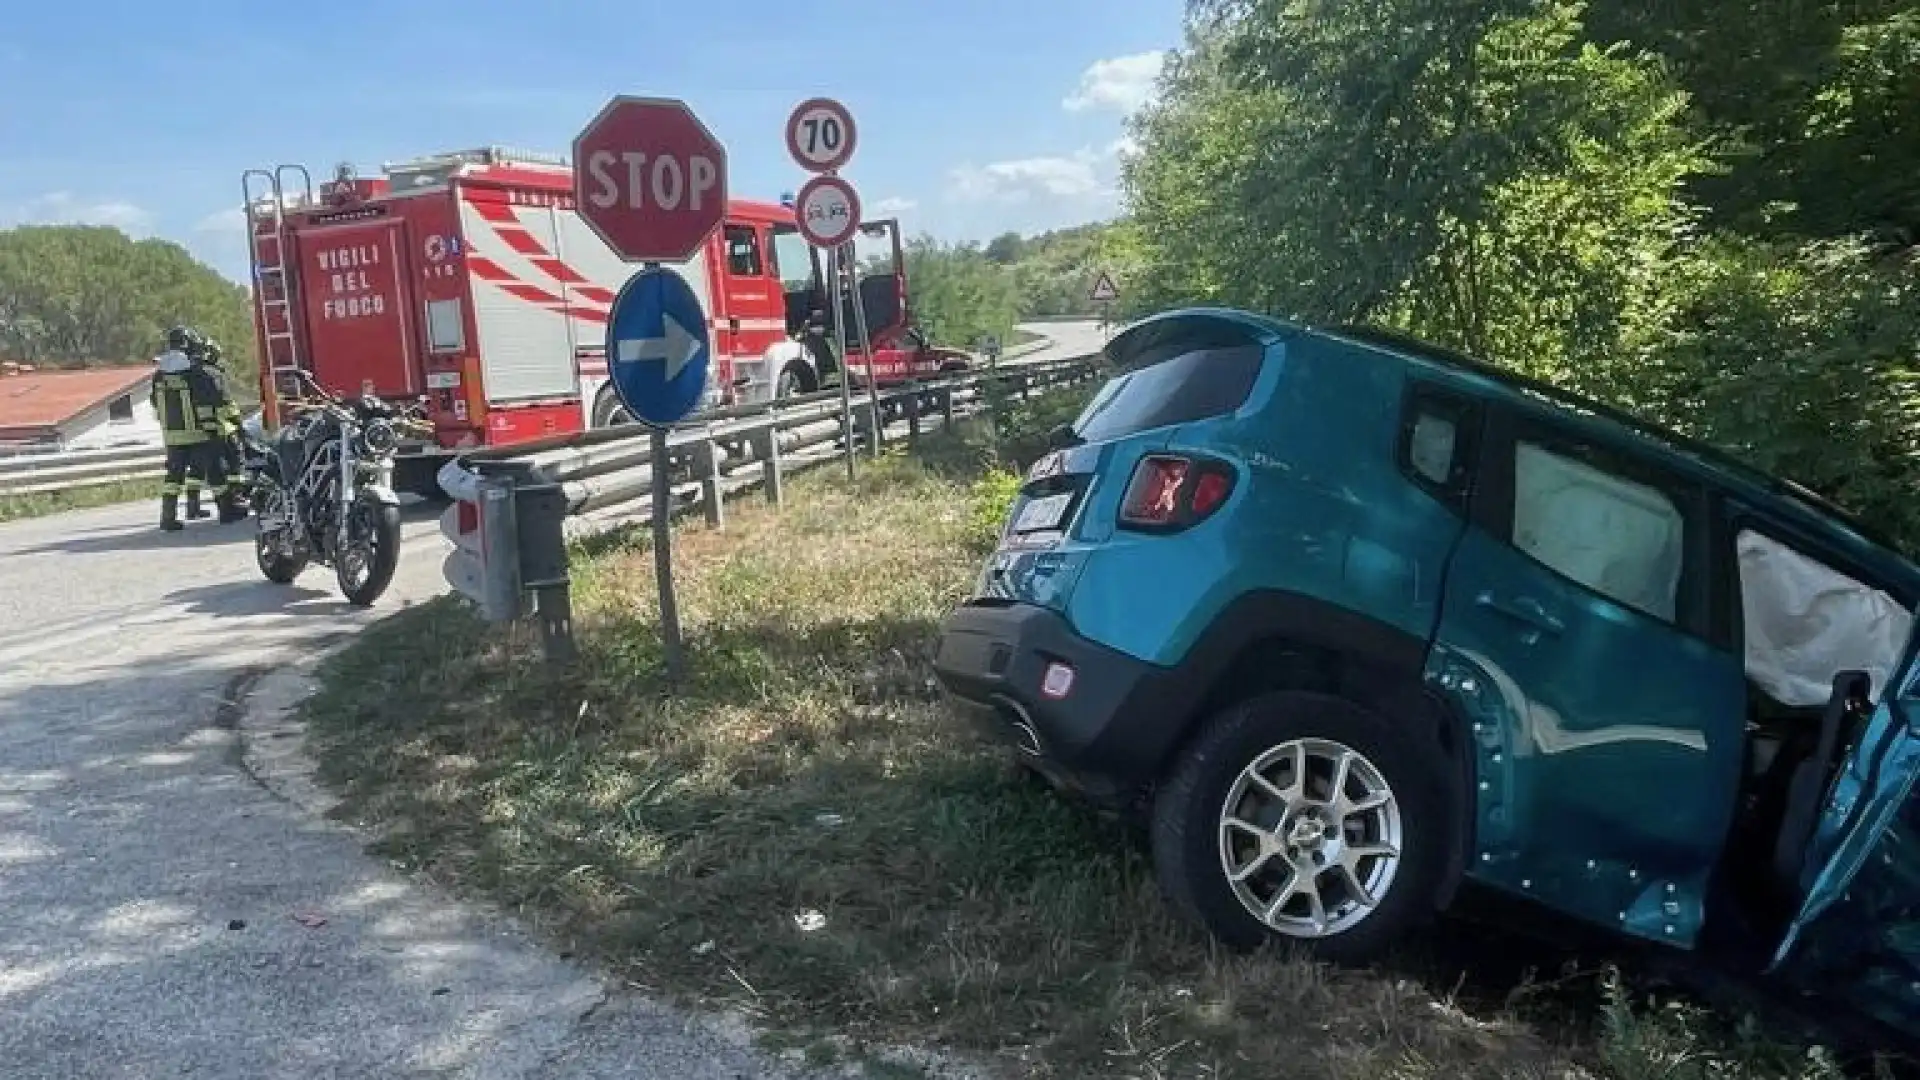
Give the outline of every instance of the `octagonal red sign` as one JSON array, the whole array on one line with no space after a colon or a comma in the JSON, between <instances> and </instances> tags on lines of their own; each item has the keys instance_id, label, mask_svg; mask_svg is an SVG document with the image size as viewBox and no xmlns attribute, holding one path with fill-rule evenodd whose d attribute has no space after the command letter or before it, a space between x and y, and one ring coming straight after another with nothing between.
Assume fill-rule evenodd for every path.
<instances>
[{"instance_id":1,"label":"octagonal red sign","mask_svg":"<svg viewBox=\"0 0 1920 1080\"><path fill-rule=\"evenodd\" d=\"M678 100L624 96L613 98L576 138L573 148L574 188L577 208L583 219L624 260L636 262L677 262L689 259L724 218L728 196L726 158L723 146L684 102Z\"/></svg>"}]
</instances>

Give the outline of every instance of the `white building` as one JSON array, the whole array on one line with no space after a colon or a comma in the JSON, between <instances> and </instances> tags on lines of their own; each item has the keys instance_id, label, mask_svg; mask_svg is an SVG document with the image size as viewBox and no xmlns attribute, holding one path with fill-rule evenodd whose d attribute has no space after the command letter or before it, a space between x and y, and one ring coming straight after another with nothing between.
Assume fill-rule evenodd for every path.
<instances>
[{"instance_id":1,"label":"white building","mask_svg":"<svg viewBox=\"0 0 1920 1080\"><path fill-rule=\"evenodd\" d=\"M148 395L153 371L149 365L68 370L23 369L13 365L0 366L0 450L71 450L133 445L159 446L162 442L161 430Z\"/></svg>"}]
</instances>

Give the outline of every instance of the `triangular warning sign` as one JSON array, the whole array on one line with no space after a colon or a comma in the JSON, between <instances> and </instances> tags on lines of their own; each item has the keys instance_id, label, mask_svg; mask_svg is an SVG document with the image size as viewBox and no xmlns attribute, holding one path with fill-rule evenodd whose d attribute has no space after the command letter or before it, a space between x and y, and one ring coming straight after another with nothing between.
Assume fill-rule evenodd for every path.
<instances>
[{"instance_id":1,"label":"triangular warning sign","mask_svg":"<svg viewBox=\"0 0 1920 1080\"><path fill-rule=\"evenodd\" d=\"M1095 302L1105 302L1114 300L1117 296L1117 289L1109 275L1103 271L1098 276L1091 290L1090 299Z\"/></svg>"}]
</instances>

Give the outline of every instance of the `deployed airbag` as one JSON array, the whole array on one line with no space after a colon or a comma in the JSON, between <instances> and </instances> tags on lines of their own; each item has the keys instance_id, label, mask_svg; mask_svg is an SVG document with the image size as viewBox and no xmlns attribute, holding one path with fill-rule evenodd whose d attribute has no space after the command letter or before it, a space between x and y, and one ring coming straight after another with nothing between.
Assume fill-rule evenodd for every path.
<instances>
[{"instance_id":1,"label":"deployed airbag","mask_svg":"<svg viewBox=\"0 0 1920 1080\"><path fill-rule=\"evenodd\" d=\"M1610 475L1582 462L1521 442L1516 449L1514 542L1521 550L1567 577L1621 603L1666 620L1674 619L1682 558L1683 515L1670 499L1657 489Z\"/></svg>"},{"instance_id":2,"label":"deployed airbag","mask_svg":"<svg viewBox=\"0 0 1920 1080\"><path fill-rule=\"evenodd\" d=\"M1826 704L1834 676L1845 669L1867 671L1876 695L1884 688L1909 633L1913 615L1885 593L1861 583L1761 533L1743 529L1737 537L1745 631L1745 668L1749 677L1772 698L1789 707L1813 708Z\"/></svg>"}]
</instances>

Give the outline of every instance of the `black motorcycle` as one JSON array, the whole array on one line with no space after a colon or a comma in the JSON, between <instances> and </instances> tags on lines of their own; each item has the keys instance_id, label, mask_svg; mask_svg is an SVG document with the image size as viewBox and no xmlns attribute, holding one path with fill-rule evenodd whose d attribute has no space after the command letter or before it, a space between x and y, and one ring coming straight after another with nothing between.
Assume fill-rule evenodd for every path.
<instances>
[{"instance_id":1,"label":"black motorcycle","mask_svg":"<svg viewBox=\"0 0 1920 1080\"><path fill-rule=\"evenodd\" d=\"M256 523L256 560L265 578L278 584L291 584L313 561L333 568L342 594L354 606L370 606L388 588L398 563L401 535L399 501L391 485L395 454L402 431L432 433L419 414L419 406L399 407L370 394L351 400L334 396L306 377L316 396L286 404L290 418L272 438L256 430L244 430L244 474Z\"/></svg>"}]
</instances>

